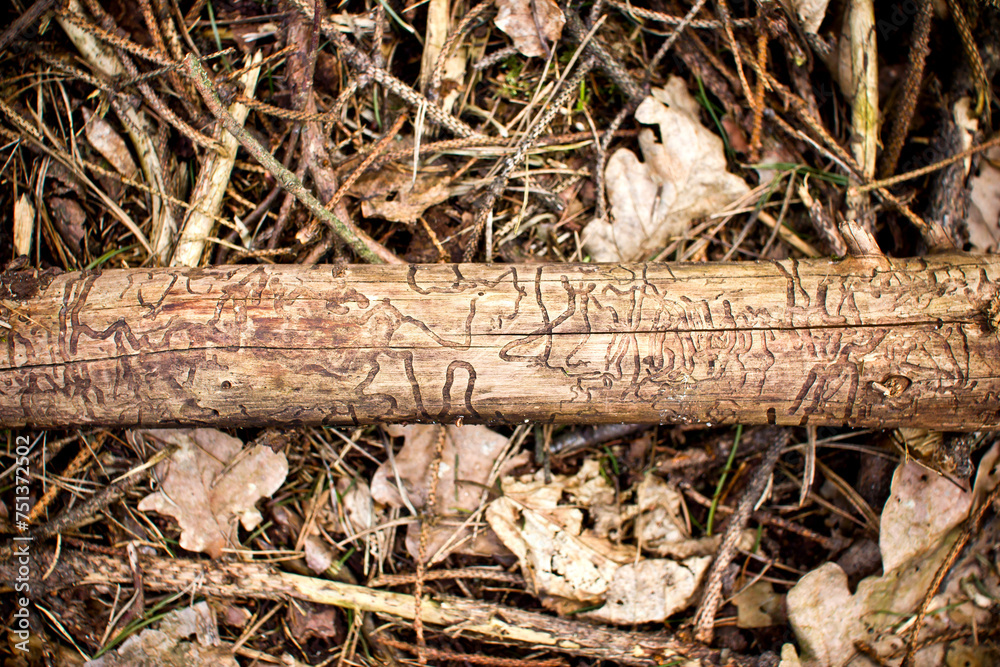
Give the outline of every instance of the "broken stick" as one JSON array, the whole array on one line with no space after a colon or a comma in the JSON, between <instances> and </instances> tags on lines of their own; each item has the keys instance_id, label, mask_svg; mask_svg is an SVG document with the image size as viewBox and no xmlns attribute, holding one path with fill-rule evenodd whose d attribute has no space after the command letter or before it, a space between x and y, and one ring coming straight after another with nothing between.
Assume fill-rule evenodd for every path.
<instances>
[{"instance_id":1,"label":"broken stick","mask_svg":"<svg viewBox=\"0 0 1000 667\"><path fill-rule=\"evenodd\" d=\"M949 254L913 259L875 257L708 264L586 265L234 266L94 271L58 275L8 272L0 276L1 314L11 323L0 371L0 426L9 427L350 424L406 421L765 424L838 425L884 428L906 425L948 430L990 429L1000 427L999 257Z\"/></svg>"}]
</instances>

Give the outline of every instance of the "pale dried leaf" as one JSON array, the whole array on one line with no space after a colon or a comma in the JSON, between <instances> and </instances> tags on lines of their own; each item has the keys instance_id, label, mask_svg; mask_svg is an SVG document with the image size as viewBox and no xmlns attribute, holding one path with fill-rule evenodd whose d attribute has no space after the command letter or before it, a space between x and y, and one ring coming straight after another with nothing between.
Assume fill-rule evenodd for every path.
<instances>
[{"instance_id":1,"label":"pale dried leaf","mask_svg":"<svg viewBox=\"0 0 1000 667\"><path fill-rule=\"evenodd\" d=\"M974 103L970 95L965 95L956 100L952 107L952 119L959 134L960 146L963 151L971 148L979 131L979 119L973 107ZM963 159L965 174L967 177L971 168L972 156Z\"/></svg>"},{"instance_id":2,"label":"pale dried leaf","mask_svg":"<svg viewBox=\"0 0 1000 667\"><path fill-rule=\"evenodd\" d=\"M733 599L733 603L737 608L737 626L744 629L766 627L785 622L784 605L784 596L775 592L771 582L762 580L752 584L737 594Z\"/></svg>"},{"instance_id":3,"label":"pale dried leaf","mask_svg":"<svg viewBox=\"0 0 1000 667\"><path fill-rule=\"evenodd\" d=\"M803 29L806 33L817 34L825 16L829 0L784 0L789 9L797 15L801 23Z\"/></svg>"},{"instance_id":4,"label":"pale dried leaf","mask_svg":"<svg viewBox=\"0 0 1000 667\"><path fill-rule=\"evenodd\" d=\"M970 203L967 221L970 242L975 249L984 252L996 251L1000 242L1000 167L1000 149L992 148L981 157L977 173L970 178Z\"/></svg>"},{"instance_id":5,"label":"pale dried leaf","mask_svg":"<svg viewBox=\"0 0 1000 667\"><path fill-rule=\"evenodd\" d=\"M396 437L404 436L404 446L394 458L395 469L388 459L376 471L371 482L371 496L376 502L398 508L407 507L400 490L401 486L410 504L419 511L426 505L431 475L430 466L439 437L444 433L445 438L439 470L435 515L443 519L430 529L425 555L431 560L446 545L461 542L460 553L494 555L503 549L480 530L474 542L463 542L472 532L460 525L483 501L493 466L507 445L508 439L484 426L461 426L411 425L389 427L389 432ZM419 524L413 523L408 529L406 544L409 552L416 559L419 555ZM505 470L517 465L524 459L516 459L507 463Z\"/></svg>"},{"instance_id":6,"label":"pale dried leaf","mask_svg":"<svg viewBox=\"0 0 1000 667\"><path fill-rule=\"evenodd\" d=\"M603 475L598 460L588 459L574 476L554 475L547 483L543 470L532 476L503 480L503 495L487 508L487 520L499 538L518 557L523 574L537 594L550 597L543 599L546 606L562 613L577 611L585 605L606 601L600 609L587 613L587 617L606 622L628 624L661 620L688 606L711 559L706 557L690 558L684 561L660 559L636 559L635 549L618 545L609 538L627 520L634 518L663 539L653 523L670 520L671 513L679 511L674 488L651 474L640 486L637 505L616 498L614 490ZM675 527L670 529L676 539L690 541L686 532ZM666 498L671 507L665 508L657 504ZM585 523L594 525L593 529L584 529Z\"/></svg>"},{"instance_id":7,"label":"pale dried leaf","mask_svg":"<svg viewBox=\"0 0 1000 667\"><path fill-rule=\"evenodd\" d=\"M973 487L974 502L976 506L980 505L984 497L992 491L1000 481L1000 441L996 441L981 458Z\"/></svg>"},{"instance_id":8,"label":"pale dried leaf","mask_svg":"<svg viewBox=\"0 0 1000 667\"><path fill-rule=\"evenodd\" d=\"M505 496L491 503L486 514L488 522L502 542L518 557L524 575L537 593L543 593L581 602L593 603L603 599L618 568L631 560L633 553L629 550L615 547L609 540L583 535L582 530L582 511L567 508L561 512L544 511L544 505L533 503L527 506L511 498L509 485L504 483Z\"/></svg>"},{"instance_id":9,"label":"pale dried leaf","mask_svg":"<svg viewBox=\"0 0 1000 667\"><path fill-rule=\"evenodd\" d=\"M305 538L303 547L304 559L307 565L313 572L318 574L325 572L335 562L336 554L320 535L310 535Z\"/></svg>"},{"instance_id":10,"label":"pale dried leaf","mask_svg":"<svg viewBox=\"0 0 1000 667\"><path fill-rule=\"evenodd\" d=\"M592 220L584 230L583 240L585 247L595 261L630 261L642 259L663 247L669 238L683 234L693 220L717 212L748 192L749 188L741 178L727 172L722 140L700 123L697 103L688 92L682 78L672 77L665 88L654 88L636 111L635 117L640 123L658 125L661 142L651 129L642 129L639 140L644 159L643 163L628 149L619 149L609 159L605 176L613 223L603 220Z\"/></svg>"},{"instance_id":11,"label":"pale dried leaf","mask_svg":"<svg viewBox=\"0 0 1000 667\"><path fill-rule=\"evenodd\" d=\"M689 606L692 602L711 561L712 557L694 557L681 562L667 559L647 559L621 566L616 571L606 595L605 604L600 609L580 615L588 619L623 625L651 622L660 622Z\"/></svg>"},{"instance_id":12,"label":"pale dried leaf","mask_svg":"<svg viewBox=\"0 0 1000 667\"><path fill-rule=\"evenodd\" d=\"M361 211L364 216L380 218L390 221L410 224L415 223L427 208L445 201L451 196L450 187L451 179L445 176L419 173L415 182L411 172L406 172L384 169L368 177L361 178L350 190L351 194L361 198Z\"/></svg>"},{"instance_id":13,"label":"pale dried leaf","mask_svg":"<svg viewBox=\"0 0 1000 667\"><path fill-rule=\"evenodd\" d=\"M801 646L801 664L815 667L838 665L853 653L853 637L856 633L855 602L848 588L846 575L840 567L833 563L827 563L803 576L787 595L789 619Z\"/></svg>"},{"instance_id":14,"label":"pale dried leaf","mask_svg":"<svg viewBox=\"0 0 1000 667\"><path fill-rule=\"evenodd\" d=\"M139 505L141 511L153 511L176 518L182 530L180 545L187 550L207 553L214 558L219 557L226 546L236 544L237 528L236 521L240 521L245 529L251 530L261 523L262 517L255 507L257 501L274 493L280 487L289 471L285 456L259 444L244 450L242 441L216 430L206 429L146 431L155 439L179 446L173 455L156 468L161 490L144 498Z\"/></svg>"},{"instance_id":15,"label":"pale dried leaf","mask_svg":"<svg viewBox=\"0 0 1000 667\"><path fill-rule=\"evenodd\" d=\"M968 514L972 501L972 494L963 490L948 479L915 462L910 462L898 467L893 476L890 496L886 503L881 516L880 545L884 571L891 571L910 558L933 547L946 533L963 521Z\"/></svg>"},{"instance_id":16,"label":"pale dried leaf","mask_svg":"<svg viewBox=\"0 0 1000 667\"><path fill-rule=\"evenodd\" d=\"M798 654L794 645L785 642L782 646L779 667L802 667L802 664L799 659Z\"/></svg>"},{"instance_id":17,"label":"pale dried leaf","mask_svg":"<svg viewBox=\"0 0 1000 667\"><path fill-rule=\"evenodd\" d=\"M236 667L240 664L234 658L230 644L222 642L219 638L215 616L207 602L202 601L192 606L170 612L160 620L157 629L148 628L126 640L120 648L97 659L84 663L86 667ZM195 641L188 640L194 634Z\"/></svg>"},{"instance_id":18,"label":"pale dried leaf","mask_svg":"<svg viewBox=\"0 0 1000 667\"><path fill-rule=\"evenodd\" d=\"M28 193L22 193L14 205L14 246L16 255L26 255L30 253L34 232L34 225L36 212Z\"/></svg>"},{"instance_id":19,"label":"pale dried leaf","mask_svg":"<svg viewBox=\"0 0 1000 667\"><path fill-rule=\"evenodd\" d=\"M94 149L112 165L119 174L131 179L137 178L138 169L128 149L126 142L104 118L85 108L81 109L85 120L84 131L88 141Z\"/></svg>"},{"instance_id":20,"label":"pale dried leaf","mask_svg":"<svg viewBox=\"0 0 1000 667\"><path fill-rule=\"evenodd\" d=\"M962 529L957 513L945 511L944 504L955 501L968 511L969 501L941 495L936 474L925 471L931 477L924 481L911 468L912 463L903 465L894 477L893 494L899 497L898 509L884 511L882 524L881 551L897 561L908 551L898 544L907 530L913 531L915 542L923 548L891 568L886 567L883 575L861 580L853 596L848 589L846 575L837 564L827 563L802 577L787 595L788 618L801 647L801 664L807 667L841 667L851 661L856 641L863 641L878 655L884 658L897 652L900 636L895 632L898 622L912 613L920 603ZM920 638L964 631L990 623L994 597L1000 594L1000 577L984 556L993 550L1000 534L1000 521L994 516L986 522L951 568L944 585L930 602L929 610L940 610L927 616ZM933 643L917 653L913 664L920 667L943 664L945 644ZM929 515L939 511L947 515L940 525ZM980 589L987 591L980 606L978 599ZM940 527L947 524L954 526L942 535ZM977 581L975 588L967 586L969 581ZM921 509L921 503L932 509Z\"/></svg>"},{"instance_id":21,"label":"pale dried leaf","mask_svg":"<svg viewBox=\"0 0 1000 667\"><path fill-rule=\"evenodd\" d=\"M520 53L530 57L543 57L560 38L566 19L555 0L497 0L496 4L498 9L494 22L497 28L509 36Z\"/></svg>"},{"instance_id":22,"label":"pale dried leaf","mask_svg":"<svg viewBox=\"0 0 1000 667\"><path fill-rule=\"evenodd\" d=\"M338 478L335 493L332 489L331 506L335 506L338 502L343 506L344 514L348 525L340 525L337 531L347 535L352 535L366 531L376 524L382 513L375 507L369 485L364 479Z\"/></svg>"},{"instance_id":23,"label":"pale dried leaf","mask_svg":"<svg viewBox=\"0 0 1000 667\"><path fill-rule=\"evenodd\" d=\"M657 555L678 560L682 560L696 556L707 556L717 553L722 537L718 534L710 537L692 538L683 517L683 497L674 485L655 475L645 475L637 490L637 512L633 512L629 506L623 507L623 514L630 516L636 514L636 534L644 549ZM755 530L747 529L740 536L738 544L740 549L751 550L756 538Z\"/></svg>"}]
</instances>

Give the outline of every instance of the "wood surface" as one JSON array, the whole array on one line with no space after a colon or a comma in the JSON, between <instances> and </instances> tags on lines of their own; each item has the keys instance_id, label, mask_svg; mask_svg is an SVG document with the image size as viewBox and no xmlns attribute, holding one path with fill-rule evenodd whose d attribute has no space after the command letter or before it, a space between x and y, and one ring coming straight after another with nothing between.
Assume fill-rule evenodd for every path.
<instances>
[{"instance_id":1,"label":"wood surface","mask_svg":"<svg viewBox=\"0 0 1000 667\"><path fill-rule=\"evenodd\" d=\"M7 271L0 278L1 315L10 323L0 374L0 423L5 427L176 425L259 426L419 421L603 423L608 422L834 425L871 427L922 426L944 431L1000 427L999 257L946 254L914 259L867 257L829 260L623 265L586 264L333 266L256 265L92 271L57 275Z\"/></svg>"}]
</instances>

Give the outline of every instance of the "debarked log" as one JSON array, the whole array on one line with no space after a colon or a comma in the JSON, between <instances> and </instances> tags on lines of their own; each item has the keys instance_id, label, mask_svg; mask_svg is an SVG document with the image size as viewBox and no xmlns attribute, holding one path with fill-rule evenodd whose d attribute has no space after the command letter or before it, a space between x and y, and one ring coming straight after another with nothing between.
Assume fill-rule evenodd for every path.
<instances>
[{"instance_id":1,"label":"debarked log","mask_svg":"<svg viewBox=\"0 0 1000 667\"><path fill-rule=\"evenodd\" d=\"M9 323L0 373L0 423L5 427L176 425L259 426L419 421L603 423L610 422L831 425L874 427L919 426L943 430L993 429L1000 425L999 257L952 254L913 259L861 258L746 263L328 266L260 265L92 271L57 274L9 271L0 276L0 304Z\"/></svg>"}]
</instances>

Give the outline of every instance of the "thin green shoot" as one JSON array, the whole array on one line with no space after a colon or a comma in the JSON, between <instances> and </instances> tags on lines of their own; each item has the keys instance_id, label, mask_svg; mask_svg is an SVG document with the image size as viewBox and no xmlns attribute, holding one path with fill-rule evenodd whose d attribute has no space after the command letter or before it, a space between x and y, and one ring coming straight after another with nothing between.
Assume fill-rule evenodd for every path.
<instances>
[{"instance_id":1,"label":"thin green shoot","mask_svg":"<svg viewBox=\"0 0 1000 667\"><path fill-rule=\"evenodd\" d=\"M713 531L715 515L721 494L729 473L731 470L740 441L743 429L743 424L737 425L733 446L716 487L710 507L706 527L706 535L711 536Z\"/></svg>"},{"instance_id":2,"label":"thin green shoot","mask_svg":"<svg viewBox=\"0 0 1000 667\"><path fill-rule=\"evenodd\" d=\"M778 171L786 171L809 175L821 180L840 186L847 186L849 177L839 174L796 163L776 162L774 163L759 163L747 165L748 168L773 170Z\"/></svg>"},{"instance_id":3,"label":"thin green shoot","mask_svg":"<svg viewBox=\"0 0 1000 667\"><path fill-rule=\"evenodd\" d=\"M612 451L609 446L605 445L603 448L607 460L615 477L619 476L621 474L617 459Z\"/></svg>"},{"instance_id":4,"label":"thin green shoot","mask_svg":"<svg viewBox=\"0 0 1000 667\"><path fill-rule=\"evenodd\" d=\"M136 619L132 621L94 655L94 660L112 649L133 634L168 615L172 611L169 610L159 613L161 609L187 594L187 591L181 591L152 606L146 613L143 618ZM204 599L200 597L195 601L201 601Z\"/></svg>"},{"instance_id":5,"label":"thin green shoot","mask_svg":"<svg viewBox=\"0 0 1000 667\"><path fill-rule=\"evenodd\" d=\"M213 3L209 0L206 5L213 34L217 46L217 50L222 51L223 49L220 35L214 12ZM224 54L221 58L224 67L227 72L232 72L232 70L228 59Z\"/></svg>"},{"instance_id":6,"label":"thin green shoot","mask_svg":"<svg viewBox=\"0 0 1000 667\"><path fill-rule=\"evenodd\" d=\"M108 261L119 254L129 251L135 248L137 244L133 244L128 246L111 250L106 252L99 257L88 264L85 268L85 270L91 270L96 268Z\"/></svg>"},{"instance_id":7,"label":"thin green shoot","mask_svg":"<svg viewBox=\"0 0 1000 667\"><path fill-rule=\"evenodd\" d=\"M409 24L400 17L385 0L379 0L380 3L391 18L402 28L413 35L417 39L421 46L423 46L423 40L417 31Z\"/></svg>"},{"instance_id":8,"label":"thin green shoot","mask_svg":"<svg viewBox=\"0 0 1000 667\"><path fill-rule=\"evenodd\" d=\"M246 542L250 542L257 537L262 535L265 531L273 525L273 521L267 521L259 526L247 537Z\"/></svg>"},{"instance_id":9,"label":"thin green shoot","mask_svg":"<svg viewBox=\"0 0 1000 667\"><path fill-rule=\"evenodd\" d=\"M733 159L735 154L730 144L728 134L720 121L719 113L723 110L719 108L709 99L700 76L695 78L698 84L698 93L696 98L700 104L704 107L711 117L716 128L724 144L724 149L728 159Z\"/></svg>"},{"instance_id":10,"label":"thin green shoot","mask_svg":"<svg viewBox=\"0 0 1000 667\"><path fill-rule=\"evenodd\" d=\"M579 86L579 94L576 106L576 113L582 113L584 109L589 102L589 95L587 92L585 80L581 80Z\"/></svg>"}]
</instances>

